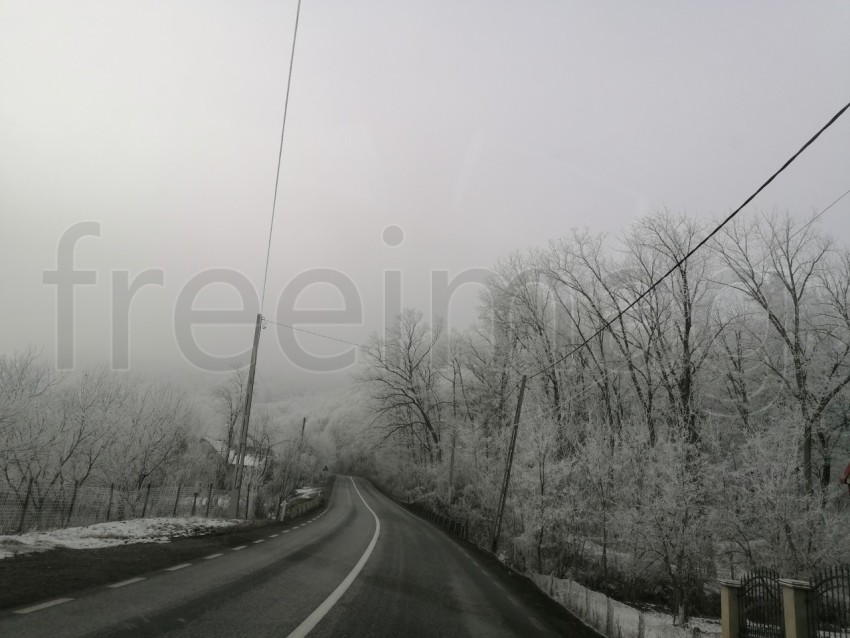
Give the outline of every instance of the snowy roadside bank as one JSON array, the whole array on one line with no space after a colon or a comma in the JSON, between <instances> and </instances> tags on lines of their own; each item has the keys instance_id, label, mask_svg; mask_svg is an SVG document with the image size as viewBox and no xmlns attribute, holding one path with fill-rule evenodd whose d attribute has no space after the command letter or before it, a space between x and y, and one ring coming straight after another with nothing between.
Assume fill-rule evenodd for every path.
<instances>
[{"instance_id":1,"label":"snowy roadside bank","mask_svg":"<svg viewBox=\"0 0 850 638\"><path fill-rule=\"evenodd\" d=\"M81 549L91 549L138 543L165 543L174 538L202 535L245 522L237 519L215 519L194 517L192 518L157 518L135 519L94 524L89 526L60 529L50 531L0 536L0 560L22 554L45 551L56 548Z\"/></svg>"},{"instance_id":2,"label":"snowy roadside bank","mask_svg":"<svg viewBox=\"0 0 850 638\"><path fill-rule=\"evenodd\" d=\"M646 613L610 598L604 594L585 587L574 581L530 572L528 576L541 590L589 626L608 638L694 638L701 636L708 638L716 638L720 636L720 623L712 619L692 618L688 627L674 626L670 616L653 612Z\"/></svg>"}]
</instances>

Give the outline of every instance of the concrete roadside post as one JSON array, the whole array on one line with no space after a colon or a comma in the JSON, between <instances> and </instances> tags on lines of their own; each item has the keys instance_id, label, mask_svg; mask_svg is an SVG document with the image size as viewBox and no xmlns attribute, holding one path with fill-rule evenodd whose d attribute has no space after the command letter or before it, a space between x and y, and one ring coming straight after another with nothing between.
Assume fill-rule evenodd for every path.
<instances>
[{"instance_id":1,"label":"concrete roadside post","mask_svg":"<svg viewBox=\"0 0 850 638\"><path fill-rule=\"evenodd\" d=\"M149 498L151 487L151 486L150 482L147 486L141 517L141 518L145 518L145 517L147 510L147 506Z\"/></svg>"},{"instance_id":2,"label":"concrete roadside post","mask_svg":"<svg viewBox=\"0 0 850 638\"><path fill-rule=\"evenodd\" d=\"M172 517L176 517L178 505L181 493L181 484L178 484L175 499L173 508Z\"/></svg>"},{"instance_id":3,"label":"concrete roadside post","mask_svg":"<svg viewBox=\"0 0 850 638\"><path fill-rule=\"evenodd\" d=\"M720 595L721 599L721 638L739 638L740 634L740 612L741 582L737 580L727 579L720 579L719 582L721 589Z\"/></svg>"},{"instance_id":4,"label":"concrete roadside post","mask_svg":"<svg viewBox=\"0 0 850 638\"><path fill-rule=\"evenodd\" d=\"M106 515L106 522L110 522L111 511L114 489L114 482L110 486L109 496Z\"/></svg>"},{"instance_id":5,"label":"concrete roadside post","mask_svg":"<svg viewBox=\"0 0 850 638\"><path fill-rule=\"evenodd\" d=\"M790 579L780 579L779 583L782 589L782 596L785 632L786 638L816 638L810 635L810 611L808 601L812 586L810 582Z\"/></svg>"}]
</instances>

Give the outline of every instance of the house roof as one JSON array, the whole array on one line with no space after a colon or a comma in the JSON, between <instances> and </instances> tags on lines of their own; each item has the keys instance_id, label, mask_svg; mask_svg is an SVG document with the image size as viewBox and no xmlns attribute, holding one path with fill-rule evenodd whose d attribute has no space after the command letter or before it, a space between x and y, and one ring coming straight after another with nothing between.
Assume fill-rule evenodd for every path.
<instances>
[{"instance_id":1,"label":"house roof","mask_svg":"<svg viewBox=\"0 0 850 638\"><path fill-rule=\"evenodd\" d=\"M228 450L226 442L208 437L202 437L202 440L207 442L222 458L226 458L228 464L235 465L237 461L238 449L232 447ZM265 459L261 456L256 454L247 448L245 454L243 461L243 467L259 467Z\"/></svg>"}]
</instances>

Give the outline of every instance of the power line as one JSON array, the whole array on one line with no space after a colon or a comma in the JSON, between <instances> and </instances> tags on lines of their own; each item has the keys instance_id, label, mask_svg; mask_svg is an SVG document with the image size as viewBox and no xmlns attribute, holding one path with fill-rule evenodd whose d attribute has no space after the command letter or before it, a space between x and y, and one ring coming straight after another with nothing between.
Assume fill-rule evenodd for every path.
<instances>
[{"instance_id":1,"label":"power line","mask_svg":"<svg viewBox=\"0 0 850 638\"><path fill-rule=\"evenodd\" d=\"M287 82L280 141L279 153L274 191L272 213L271 217L266 259L260 309L261 315L263 310L267 283L270 254L276 208L278 191L282 161L282 155L291 83L298 27L300 14L301 0L298 0L294 28Z\"/></svg>"},{"instance_id":2,"label":"power line","mask_svg":"<svg viewBox=\"0 0 850 638\"><path fill-rule=\"evenodd\" d=\"M598 384L593 383L579 393L572 395L563 401L553 407L548 408L532 416L520 421L520 425L536 422L546 415L555 411L571 402L581 398L593 391L599 389ZM822 216L846 197L850 192L850 188L815 215ZM769 253L764 255L754 264L754 268L756 268L771 256ZM637 356L641 353L636 351L631 354L629 358ZM520 385L518 384L512 389L511 393Z\"/></svg>"},{"instance_id":3,"label":"power line","mask_svg":"<svg viewBox=\"0 0 850 638\"><path fill-rule=\"evenodd\" d=\"M269 320L264 317L263 321L290 329L294 331L301 332L315 336L334 341L358 347L362 347L361 344L356 343L342 339L300 328L287 324L282 323Z\"/></svg>"},{"instance_id":4,"label":"power line","mask_svg":"<svg viewBox=\"0 0 850 638\"><path fill-rule=\"evenodd\" d=\"M847 190L839 197L830 204L817 215L823 215L842 200L846 195L850 194L850 190Z\"/></svg>"},{"instance_id":5,"label":"power line","mask_svg":"<svg viewBox=\"0 0 850 638\"><path fill-rule=\"evenodd\" d=\"M778 176L791 164L824 132L833 125L842 114L850 108L850 102L845 105L815 134L734 211L724 219L721 223L663 275L653 283L642 293L612 318L604 323L596 332L561 358L527 377L531 379L551 369L577 352L600 334L654 290L661 282L674 272L688 259L714 236Z\"/></svg>"}]
</instances>

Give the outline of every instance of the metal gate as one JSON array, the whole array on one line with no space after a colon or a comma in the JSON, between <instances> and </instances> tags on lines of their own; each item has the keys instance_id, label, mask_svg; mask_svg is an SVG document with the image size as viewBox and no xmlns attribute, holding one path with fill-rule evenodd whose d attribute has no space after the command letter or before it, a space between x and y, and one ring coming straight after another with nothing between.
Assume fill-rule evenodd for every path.
<instances>
[{"instance_id":1,"label":"metal gate","mask_svg":"<svg viewBox=\"0 0 850 638\"><path fill-rule=\"evenodd\" d=\"M850 638L850 567L843 565L826 568L816 574L812 582L812 588L809 594L810 619L812 626L811 636L819 638Z\"/></svg>"},{"instance_id":2,"label":"metal gate","mask_svg":"<svg viewBox=\"0 0 850 638\"><path fill-rule=\"evenodd\" d=\"M778 574L774 570L760 569L748 574L742 581L740 615L740 638L784 638L784 625L782 597Z\"/></svg>"}]
</instances>

